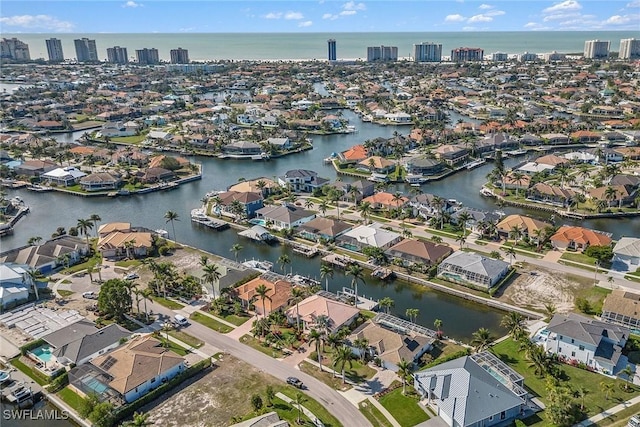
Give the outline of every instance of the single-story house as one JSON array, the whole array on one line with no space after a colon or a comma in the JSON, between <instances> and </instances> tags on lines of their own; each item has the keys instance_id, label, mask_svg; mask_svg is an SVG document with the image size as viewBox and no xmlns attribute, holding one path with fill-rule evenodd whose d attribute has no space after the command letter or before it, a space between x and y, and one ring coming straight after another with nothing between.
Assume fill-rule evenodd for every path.
<instances>
[{"instance_id":1,"label":"single-story house","mask_svg":"<svg viewBox=\"0 0 640 427\"><path fill-rule=\"evenodd\" d=\"M299 315L304 330L307 331L316 327L316 320L320 315L328 317L328 329L330 333L339 329L343 326L348 326L359 316L359 310L353 306L331 299L318 295L312 295L286 311L286 316L291 324L295 324Z\"/></svg>"},{"instance_id":2,"label":"single-story house","mask_svg":"<svg viewBox=\"0 0 640 427\"><path fill-rule=\"evenodd\" d=\"M613 265L619 267L615 269L635 272L640 266L640 238L628 237L621 237L613 248Z\"/></svg>"},{"instance_id":3,"label":"single-story house","mask_svg":"<svg viewBox=\"0 0 640 427\"><path fill-rule=\"evenodd\" d=\"M337 238L338 245L354 251L359 251L366 247L377 247L386 250L404 238L398 233L383 229L381 224L375 223L368 225L361 225L348 231Z\"/></svg>"},{"instance_id":4,"label":"single-story house","mask_svg":"<svg viewBox=\"0 0 640 427\"><path fill-rule=\"evenodd\" d=\"M49 273L59 266L63 265L67 266L76 264L85 255L89 253L89 247L83 238L66 235L50 239L39 245L30 245L16 248L0 253L0 263L11 263L27 265L31 268L39 271L43 274Z\"/></svg>"},{"instance_id":5,"label":"single-story house","mask_svg":"<svg viewBox=\"0 0 640 427\"><path fill-rule=\"evenodd\" d=\"M291 282L287 281L285 277L275 273L267 273L248 282L234 289L234 292L245 307L249 307L252 303L255 307L255 312L262 316L268 315L272 312L287 306L290 299L293 286ZM256 293L256 289L263 284L268 290L264 303L265 312L263 312L263 301L260 296Z\"/></svg>"},{"instance_id":6,"label":"single-story house","mask_svg":"<svg viewBox=\"0 0 640 427\"><path fill-rule=\"evenodd\" d=\"M256 211L257 218L265 220L267 226L277 229L293 228L310 221L316 217L316 214L299 207L289 204L283 204L285 205L271 206L266 206Z\"/></svg>"},{"instance_id":7,"label":"single-story house","mask_svg":"<svg viewBox=\"0 0 640 427\"><path fill-rule=\"evenodd\" d=\"M41 178L50 184L60 185L66 187L74 185L78 182L78 180L87 175L87 174L74 167L65 167L61 168L57 168L47 172L41 175Z\"/></svg>"},{"instance_id":8,"label":"single-story house","mask_svg":"<svg viewBox=\"0 0 640 427\"><path fill-rule=\"evenodd\" d=\"M444 258L450 255L453 251L449 246L436 244L431 242L413 239L405 239L389 248L385 253L390 257L399 259L405 264L423 264L427 266L433 265L438 263Z\"/></svg>"},{"instance_id":9,"label":"single-story house","mask_svg":"<svg viewBox=\"0 0 640 427\"><path fill-rule=\"evenodd\" d=\"M509 263L496 259L486 257L476 253L460 251L457 251L442 261L438 267L437 276L444 279L467 286L476 287L488 291L498 283L506 276L509 270Z\"/></svg>"},{"instance_id":10,"label":"single-story house","mask_svg":"<svg viewBox=\"0 0 640 427\"><path fill-rule=\"evenodd\" d=\"M97 247L105 258L134 257L144 257L149 253L153 245L153 240L150 232L143 232L129 231L127 232L115 231L103 236L100 235Z\"/></svg>"},{"instance_id":11,"label":"single-story house","mask_svg":"<svg viewBox=\"0 0 640 427\"><path fill-rule=\"evenodd\" d=\"M537 230L543 230L547 227L551 227L551 224L531 218L526 216L513 214L515 215L509 215L500 221L496 226L499 236L506 239L513 238L513 232L516 228L520 230L520 236L517 237L519 241L522 237L534 238L534 237Z\"/></svg>"},{"instance_id":12,"label":"single-story house","mask_svg":"<svg viewBox=\"0 0 640 427\"><path fill-rule=\"evenodd\" d=\"M640 294L630 292L623 289L615 289L606 298L603 304L601 318L604 322L609 322L624 326L636 330L640 330L640 311L637 309L640 304Z\"/></svg>"},{"instance_id":13,"label":"single-story house","mask_svg":"<svg viewBox=\"0 0 640 427\"><path fill-rule=\"evenodd\" d=\"M298 231L301 236L307 239L317 241L321 239L332 241L336 239L339 236L352 229L352 225L343 221L335 219L322 217L317 217L303 224L298 227Z\"/></svg>"},{"instance_id":14,"label":"single-story house","mask_svg":"<svg viewBox=\"0 0 640 427\"><path fill-rule=\"evenodd\" d=\"M374 209L393 209L402 208L409 203L409 199L403 195L398 199L396 199L396 195L386 192L379 192L363 199L362 201L370 203L371 207Z\"/></svg>"},{"instance_id":15,"label":"single-story house","mask_svg":"<svg viewBox=\"0 0 640 427\"><path fill-rule=\"evenodd\" d=\"M113 173L105 172L95 172L97 173L92 173L85 176L80 179L79 183L84 191L99 191L113 189L117 189L121 185L122 181L120 177Z\"/></svg>"},{"instance_id":16,"label":"single-story house","mask_svg":"<svg viewBox=\"0 0 640 427\"><path fill-rule=\"evenodd\" d=\"M584 251L586 249L590 246L609 246L612 242L611 236L606 234L582 227L576 226L563 226L549 239L554 248L564 250L564 249Z\"/></svg>"}]
</instances>

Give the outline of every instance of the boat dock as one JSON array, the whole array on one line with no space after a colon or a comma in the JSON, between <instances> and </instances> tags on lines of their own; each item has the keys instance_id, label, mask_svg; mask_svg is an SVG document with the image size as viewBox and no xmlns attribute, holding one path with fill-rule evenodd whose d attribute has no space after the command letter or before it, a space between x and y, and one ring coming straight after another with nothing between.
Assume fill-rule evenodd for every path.
<instances>
[{"instance_id":1,"label":"boat dock","mask_svg":"<svg viewBox=\"0 0 640 427\"><path fill-rule=\"evenodd\" d=\"M309 258L315 257L319 252L317 248L313 247L309 247L301 245L294 245L292 248L293 252L297 253L306 257Z\"/></svg>"},{"instance_id":2,"label":"boat dock","mask_svg":"<svg viewBox=\"0 0 640 427\"><path fill-rule=\"evenodd\" d=\"M206 218L194 218L192 217L191 219L194 223L202 225L215 230L218 231L223 230L227 228L229 228L229 224L225 222L221 221L217 221L212 219Z\"/></svg>"},{"instance_id":3,"label":"boat dock","mask_svg":"<svg viewBox=\"0 0 640 427\"><path fill-rule=\"evenodd\" d=\"M340 268L345 269L352 263L352 260L345 256L342 256L332 253L327 255L322 258L322 261L333 265Z\"/></svg>"},{"instance_id":4,"label":"boat dock","mask_svg":"<svg viewBox=\"0 0 640 427\"><path fill-rule=\"evenodd\" d=\"M469 170L473 169L482 165L487 162L486 161L486 160L482 158L481 158L479 159L478 159L465 165L466 169Z\"/></svg>"},{"instance_id":5,"label":"boat dock","mask_svg":"<svg viewBox=\"0 0 640 427\"><path fill-rule=\"evenodd\" d=\"M364 295L357 295L357 308L372 311L378 307L378 301L366 298ZM353 289L347 287L343 287L342 290L337 292L336 297L338 301L347 302L355 302L355 293Z\"/></svg>"}]
</instances>

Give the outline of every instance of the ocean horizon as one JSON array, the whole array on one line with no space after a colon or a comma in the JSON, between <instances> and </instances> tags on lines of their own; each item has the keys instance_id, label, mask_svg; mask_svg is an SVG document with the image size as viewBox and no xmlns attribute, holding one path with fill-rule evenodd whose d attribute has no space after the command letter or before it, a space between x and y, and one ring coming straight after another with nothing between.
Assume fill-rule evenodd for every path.
<instances>
[{"instance_id":1,"label":"ocean horizon","mask_svg":"<svg viewBox=\"0 0 640 427\"><path fill-rule=\"evenodd\" d=\"M485 56L495 52L502 52L512 55L526 52L539 54L555 51L563 53L582 53L587 40L607 40L611 42L610 51L618 52L621 38L640 38L640 31L531 31L525 32L503 31L494 32L414 32L284 33L72 33L4 33L2 37L16 37L29 45L32 59L47 58L45 40L54 37L62 41L65 59L75 59L74 39L85 37L96 40L99 58L106 59L106 48L117 46L127 47L129 57L135 57L135 49L154 48L158 49L161 60L169 60L169 50L180 47L188 50L191 61L242 60L327 60L327 39L336 39L338 60L366 59L367 46L397 46L399 58L413 57L413 45L425 42L442 44L443 56L449 56L451 50L460 47L474 47L484 49Z\"/></svg>"}]
</instances>

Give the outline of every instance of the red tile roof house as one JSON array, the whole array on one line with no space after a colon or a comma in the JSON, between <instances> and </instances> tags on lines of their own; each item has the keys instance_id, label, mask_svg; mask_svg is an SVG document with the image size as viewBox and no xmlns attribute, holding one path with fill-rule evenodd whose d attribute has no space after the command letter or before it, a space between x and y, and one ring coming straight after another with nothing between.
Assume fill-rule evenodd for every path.
<instances>
[{"instance_id":1,"label":"red tile roof house","mask_svg":"<svg viewBox=\"0 0 640 427\"><path fill-rule=\"evenodd\" d=\"M297 306L290 308L286 311L286 315L291 324L295 324L297 320L297 314L299 314L304 330L307 331L316 327L316 319L321 315L329 317L328 328L330 333L339 329L343 326L348 326L359 316L359 310L353 306L317 295L313 295L300 302Z\"/></svg>"},{"instance_id":2,"label":"red tile roof house","mask_svg":"<svg viewBox=\"0 0 640 427\"><path fill-rule=\"evenodd\" d=\"M403 196L398 200L394 200L395 195L390 193L384 192L380 192L372 195L363 199L362 202L367 202L371 204L372 208L377 209L392 209L401 208L405 206L409 203L409 199Z\"/></svg>"},{"instance_id":3,"label":"red tile roof house","mask_svg":"<svg viewBox=\"0 0 640 427\"><path fill-rule=\"evenodd\" d=\"M565 249L583 251L590 246L610 246L612 242L611 237L603 233L591 230L586 228L575 226L563 226L549 239L554 248L563 250Z\"/></svg>"},{"instance_id":4,"label":"red tile roof house","mask_svg":"<svg viewBox=\"0 0 640 427\"><path fill-rule=\"evenodd\" d=\"M291 292L293 285L282 276L271 273L260 276L234 289L235 293L241 301L244 307L249 307L252 303L255 307L255 312L260 315L269 315L270 313L286 306L291 296ZM255 291L260 285L264 285L269 291L264 301L264 310L263 307L263 302L261 298Z\"/></svg>"},{"instance_id":5,"label":"red tile roof house","mask_svg":"<svg viewBox=\"0 0 640 427\"><path fill-rule=\"evenodd\" d=\"M421 241L413 239L404 239L390 248L385 252L391 257L398 258L405 264L424 264L428 266L436 264L453 253L452 249L445 245L440 245L430 242Z\"/></svg>"}]
</instances>

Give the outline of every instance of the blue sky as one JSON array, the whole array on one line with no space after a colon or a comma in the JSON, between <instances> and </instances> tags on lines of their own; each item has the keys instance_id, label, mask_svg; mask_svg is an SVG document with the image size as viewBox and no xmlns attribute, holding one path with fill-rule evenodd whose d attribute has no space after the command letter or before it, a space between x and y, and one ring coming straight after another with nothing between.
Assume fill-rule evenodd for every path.
<instances>
[{"instance_id":1,"label":"blue sky","mask_svg":"<svg viewBox=\"0 0 640 427\"><path fill-rule=\"evenodd\" d=\"M223 1L202 0L197 1L154 0L70 1L1 0L0 33L105 33L250 32L334 32L463 31L638 30L640 37L640 0L598 0L530 1L526 0L494 1L459 0L440 1L422 0L407 1L401 0L347 1L342 0L256 1L233 0Z\"/></svg>"}]
</instances>

